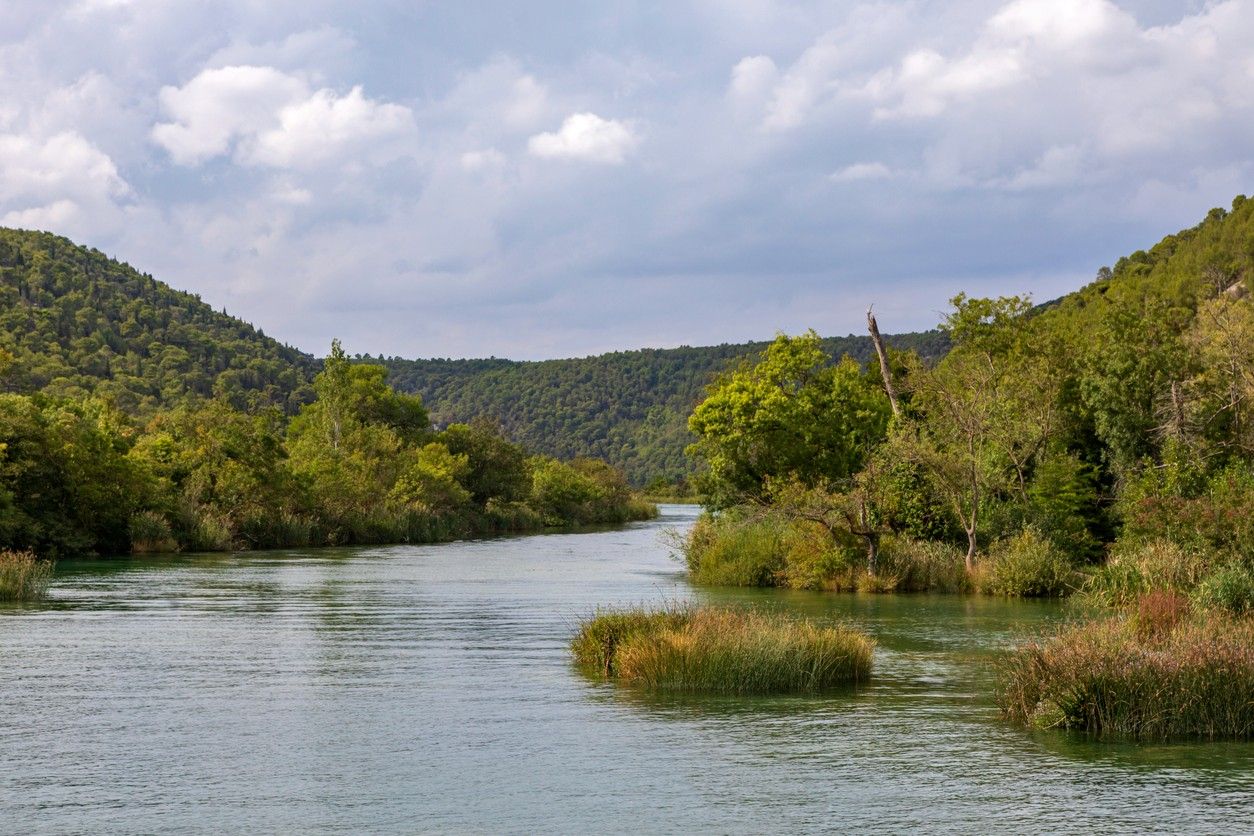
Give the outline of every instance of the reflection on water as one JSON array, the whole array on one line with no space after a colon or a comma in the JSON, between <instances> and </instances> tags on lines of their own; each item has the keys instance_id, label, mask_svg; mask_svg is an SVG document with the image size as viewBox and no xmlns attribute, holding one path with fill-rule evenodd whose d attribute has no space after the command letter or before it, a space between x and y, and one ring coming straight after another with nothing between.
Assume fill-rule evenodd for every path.
<instances>
[{"instance_id":1,"label":"reflection on water","mask_svg":"<svg viewBox=\"0 0 1254 836\"><path fill-rule=\"evenodd\" d=\"M484 540L442 545L165 557L62 565L46 605L0 605L0 831L510 831L761 832L792 830L1145 832L1154 830L1234 833L1249 827L1254 794L1254 748L1247 744L1114 745L1057 733L1027 733L1002 723L989 698L998 650L1067 615L1058 604L940 596L849 596L758 590L691 590L658 534L664 527L690 524L693 509L670 507L662 520L611 531ZM864 686L819 697L735 698L648 697L579 676L565 646L578 620L601 605L690 599L785 608L813 618L852 621L878 640L874 679Z\"/></svg>"}]
</instances>

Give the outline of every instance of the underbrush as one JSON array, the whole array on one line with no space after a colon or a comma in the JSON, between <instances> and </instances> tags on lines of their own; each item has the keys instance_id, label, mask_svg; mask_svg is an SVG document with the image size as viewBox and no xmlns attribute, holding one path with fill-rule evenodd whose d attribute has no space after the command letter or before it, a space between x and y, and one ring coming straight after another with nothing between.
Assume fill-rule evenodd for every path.
<instances>
[{"instance_id":1,"label":"underbrush","mask_svg":"<svg viewBox=\"0 0 1254 836\"><path fill-rule=\"evenodd\" d=\"M1187 598L1168 592L1158 592L1142 597L1133 613L1065 628L1053 636L1018 649L1006 661L997 700L1005 716L1032 727L1073 729L1103 736L1123 736L1142 739L1254 737L1254 619L1192 613Z\"/></svg>"},{"instance_id":2,"label":"underbrush","mask_svg":"<svg viewBox=\"0 0 1254 836\"><path fill-rule=\"evenodd\" d=\"M53 567L52 562L37 559L33 553L28 551L6 551L0 551L0 601L36 601L45 598L50 581Z\"/></svg>"},{"instance_id":3,"label":"underbrush","mask_svg":"<svg viewBox=\"0 0 1254 836\"><path fill-rule=\"evenodd\" d=\"M651 691L746 694L813 692L866 680L871 670L873 643L867 635L847 626L826 627L758 611L700 607L653 610L641 609L601 612L583 625L571 644L575 659L585 670Z\"/></svg>"}]
</instances>

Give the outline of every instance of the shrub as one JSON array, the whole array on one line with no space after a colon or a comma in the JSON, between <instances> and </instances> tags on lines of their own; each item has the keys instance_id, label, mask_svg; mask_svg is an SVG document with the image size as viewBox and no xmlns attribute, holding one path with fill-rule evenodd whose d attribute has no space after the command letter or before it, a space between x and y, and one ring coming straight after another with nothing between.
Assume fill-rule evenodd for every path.
<instances>
[{"instance_id":1,"label":"shrub","mask_svg":"<svg viewBox=\"0 0 1254 836\"><path fill-rule=\"evenodd\" d=\"M1194 591L1193 600L1200 608L1208 610L1221 610L1232 614L1239 615L1254 611L1254 572L1241 563L1233 562L1222 566L1205 577Z\"/></svg>"},{"instance_id":2,"label":"shrub","mask_svg":"<svg viewBox=\"0 0 1254 836\"><path fill-rule=\"evenodd\" d=\"M6 551L0 551L0 601L35 601L45 598L53 567L51 562L37 559L33 553L28 551Z\"/></svg>"},{"instance_id":3,"label":"shrub","mask_svg":"<svg viewBox=\"0 0 1254 836\"><path fill-rule=\"evenodd\" d=\"M905 538L886 537L881 541L879 573L875 578L866 577L861 588L865 591L940 592L960 592L969 590L970 583L965 568L964 557L960 550L946 543Z\"/></svg>"},{"instance_id":4,"label":"shrub","mask_svg":"<svg viewBox=\"0 0 1254 836\"><path fill-rule=\"evenodd\" d=\"M696 584L751 587L777 585L786 563L783 545L784 527L777 518L744 519L731 512L725 512L716 516L704 515L695 524L683 549L691 580Z\"/></svg>"},{"instance_id":5,"label":"shrub","mask_svg":"<svg viewBox=\"0 0 1254 836\"><path fill-rule=\"evenodd\" d=\"M1200 622L1181 620L1174 627L1150 631L1138 629L1134 619L1115 618L1066 628L1044 642L1032 643L1012 654L1004 666L997 700L1005 716L1037 728L1061 728L1145 739L1188 737L1249 739L1254 736L1254 620L1212 617Z\"/></svg>"},{"instance_id":6,"label":"shrub","mask_svg":"<svg viewBox=\"0 0 1254 836\"><path fill-rule=\"evenodd\" d=\"M866 680L870 671L874 642L864 634L847 626L823 627L779 615L753 611L706 607L681 610L636 610L602 613L584 625L571 646L578 661L610 678L652 691L724 693L728 694L812 692Z\"/></svg>"},{"instance_id":7,"label":"shrub","mask_svg":"<svg viewBox=\"0 0 1254 836\"><path fill-rule=\"evenodd\" d=\"M977 589L985 594L1019 597L1044 597L1065 595L1074 587L1076 580L1074 569L1065 555L1050 541L1033 528L1026 528L1018 535L995 543L986 559L977 567L975 582Z\"/></svg>"}]
</instances>

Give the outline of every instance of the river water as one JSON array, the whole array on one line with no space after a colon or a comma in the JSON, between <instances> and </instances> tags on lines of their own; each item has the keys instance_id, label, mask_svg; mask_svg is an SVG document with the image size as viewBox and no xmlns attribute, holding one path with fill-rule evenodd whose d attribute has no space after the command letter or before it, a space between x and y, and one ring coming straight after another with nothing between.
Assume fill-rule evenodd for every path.
<instances>
[{"instance_id":1,"label":"river water","mask_svg":"<svg viewBox=\"0 0 1254 836\"><path fill-rule=\"evenodd\" d=\"M1254 745L1225 743L1145 746L1099 743L1060 733L1029 733L1001 722L990 698L997 650L1067 614L1058 604L940 596L863 596L690 588L661 534L691 524L696 508L664 505L662 519L610 531L506 538L437 545L167 557L62 564L48 602L0 607L0 832L726 832L1254 832ZM871 632L879 643L872 682L864 689L815 698L650 699L582 676L570 666L567 643L579 619L599 606L691 598L779 607L823 619L848 619Z\"/></svg>"}]
</instances>

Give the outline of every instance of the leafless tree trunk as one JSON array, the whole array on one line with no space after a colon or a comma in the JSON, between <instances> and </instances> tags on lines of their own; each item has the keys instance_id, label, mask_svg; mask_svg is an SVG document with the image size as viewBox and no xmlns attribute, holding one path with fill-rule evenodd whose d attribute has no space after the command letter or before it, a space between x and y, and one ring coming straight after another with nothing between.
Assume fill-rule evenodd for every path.
<instances>
[{"instance_id":1,"label":"leafless tree trunk","mask_svg":"<svg viewBox=\"0 0 1254 836\"><path fill-rule=\"evenodd\" d=\"M869 332L877 353L882 377L894 417L900 417L901 412L884 343L879 331L872 307L868 307L867 320Z\"/></svg>"}]
</instances>

